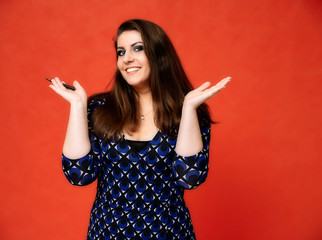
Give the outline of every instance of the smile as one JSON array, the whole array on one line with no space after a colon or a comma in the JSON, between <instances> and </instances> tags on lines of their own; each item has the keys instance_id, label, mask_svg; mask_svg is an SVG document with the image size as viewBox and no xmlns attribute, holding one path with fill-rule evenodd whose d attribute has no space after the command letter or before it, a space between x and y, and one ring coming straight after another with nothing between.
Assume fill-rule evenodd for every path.
<instances>
[{"instance_id":1,"label":"smile","mask_svg":"<svg viewBox=\"0 0 322 240\"><path fill-rule=\"evenodd\" d=\"M131 67L133 68L128 68L127 67L126 72L130 73L131 72L137 71L141 68L137 67Z\"/></svg>"}]
</instances>

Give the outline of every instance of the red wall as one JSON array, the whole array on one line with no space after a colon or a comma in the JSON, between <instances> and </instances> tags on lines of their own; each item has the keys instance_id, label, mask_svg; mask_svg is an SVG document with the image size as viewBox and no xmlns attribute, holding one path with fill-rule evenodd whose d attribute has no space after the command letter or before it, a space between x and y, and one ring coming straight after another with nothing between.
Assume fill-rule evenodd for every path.
<instances>
[{"instance_id":1,"label":"red wall","mask_svg":"<svg viewBox=\"0 0 322 240\"><path fill-rule=\"evenodd\" d=\"M322 2L318 0L260 1L240 0L188 0L115 1L101 0L88 1L0 0L0 69L1 93L0 97L1 121L1 186L0 239L61 239L72 240L85 239L89 218L89 214L95 192L95 184L81 188L70 185L62 174L60 156L67 121L69 106L49 89L44 78L58 76L70 84L75 78L82 83L89 94L102 91L112 77L115 67L115 56L112 39L119 24L129 18L143 18L156 22L166 30L175 45L190 78L195 86L205 81L216 82L226 76L233 76L232 82L218 95L209 101L214 118L221 123L213 127L212 136L210 170L207 182L194 191L186 192L186 199L190 209L198 240L270 240L274 239L313 240L322 240L322 152L321 148L322 58L321 54L322 30Z\"/></svg>"}]
</instances>

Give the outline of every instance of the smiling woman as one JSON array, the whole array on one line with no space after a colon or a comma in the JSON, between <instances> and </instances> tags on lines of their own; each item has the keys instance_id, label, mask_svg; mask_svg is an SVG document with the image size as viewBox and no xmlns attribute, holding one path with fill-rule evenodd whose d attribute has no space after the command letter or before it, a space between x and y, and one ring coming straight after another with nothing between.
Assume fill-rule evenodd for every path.
<instances>
[{"instance_id":1,"label":"smiling woman","mask_svg":"<svg viewBox=\"0 0 322 240\"><path fill-rule=\"evenodd\" d=\"M205 83L198 88L193 90L171 42L163 30L157 25L148 21L135 19L124 22L118 29L115 44L117 55L117 66L113 88L110 92L97 94L87 99L86 92L78 82L74 81L75 91L67 90L58 78L53 79L50 87L71 104L69 121L63 149L63 170L67 178L72 184L80 186L87 185L98 179L97 194L91 213L87 239L196 239L189 212L183 197L185 189L194 189L206 180L208 169L208 159L211 121L207 106L204 102L217 93L231 80L227 77L211 88L209 83Z\"/></svg>"}]
</instances>

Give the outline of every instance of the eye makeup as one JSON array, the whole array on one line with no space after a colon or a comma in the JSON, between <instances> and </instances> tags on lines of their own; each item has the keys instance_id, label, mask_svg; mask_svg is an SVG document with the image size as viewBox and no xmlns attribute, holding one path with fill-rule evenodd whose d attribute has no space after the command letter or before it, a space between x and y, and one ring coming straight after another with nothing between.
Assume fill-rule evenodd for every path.
<instances>
[{"instance_id":1,"label":"eye makeup","mask_svg":"<svg viewBox=\"0 0 322 240\"><path fill-rule=\"evenodd\" d=\"M125 54L125 50L117 50L117 55L120 56L124 56Z\"/></svg>"},{"instance_id":2,"label":"eye makeup","mask_svg":"<svg viewBox=\"0 0 322 240\"><path fill-rule=\"evenodd\" d=\"M133 47L133 51L136 52L142 51L144 50L144 46L139 43L134 43L136 44L132 44L131 47ZM124 56L126 52L124 48L123 50L123 47L119 47L117 51L117 56Z\"/></svg>"},{"instance_id":3,"label":"eye makeup","mask_svg":"<svg viewBox=\"0 0 322 240\"><path fill-rule=\"evenodd\" d=\"M144 49L143 45L137 45L134 47L134 51L143 51Z\"/></svg>"}]
</instances>

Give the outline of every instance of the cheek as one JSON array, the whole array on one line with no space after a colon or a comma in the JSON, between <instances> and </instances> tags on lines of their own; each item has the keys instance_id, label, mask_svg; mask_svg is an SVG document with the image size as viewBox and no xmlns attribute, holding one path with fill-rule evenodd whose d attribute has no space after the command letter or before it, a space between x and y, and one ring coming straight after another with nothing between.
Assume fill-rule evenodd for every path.
<instances>
[{"instance_id":1,"label":"cheek","mask_svg":"<svg viewBox=\"0 0 322 240\"><path fill-rule=\"evenodd\" d=\"M121 63L119 59L118 58L116 65L117 69L120 70L121 68Z\"/></svg>"},{"instance_id":2,"label":"cheek","mask_svg":"<svg viewBox=\"0 0 322 240\"><path fill-rule=\"evenodd\" d=\"M145 57L143 60L146 67L148 73L150 73L151 69L150 65L149 60Z\"/></svg>"},{"instance_id":3,"label":"cheek","mask_svg":"<svg viewBox=\"0 0 322 240\"><path fill-rule=\"evenodd\" d=\"M147 72L149 76L151 72L151 68L149 63L147 63Z\"/></svg>"},{"instance_id":4,"label":"cheek","mask_svg":"<svg viewBox=\"0 0 322 240\"><path fill-rule=\"evenodd\" d=\"M125 78L125 74L122 70L121 72L122 67L122 63L118 60L117 59L116 67L120 73L123 77L124 78Z\"/></svg>"}]
</instances>

